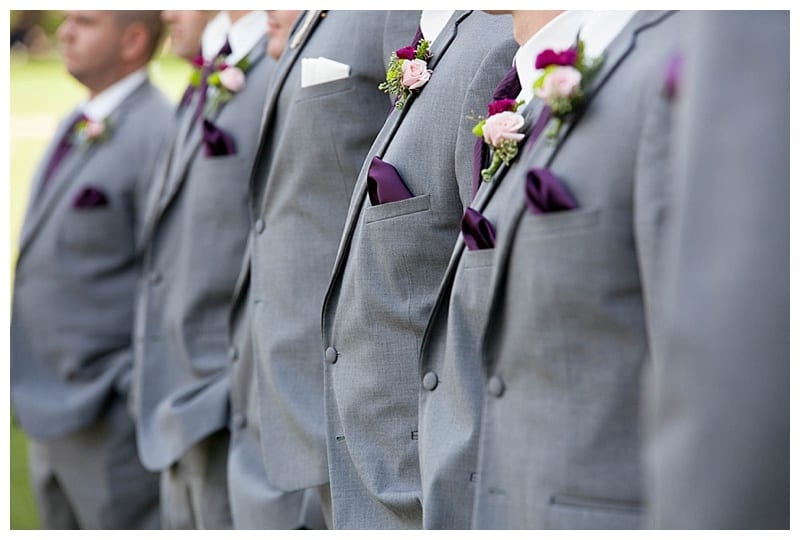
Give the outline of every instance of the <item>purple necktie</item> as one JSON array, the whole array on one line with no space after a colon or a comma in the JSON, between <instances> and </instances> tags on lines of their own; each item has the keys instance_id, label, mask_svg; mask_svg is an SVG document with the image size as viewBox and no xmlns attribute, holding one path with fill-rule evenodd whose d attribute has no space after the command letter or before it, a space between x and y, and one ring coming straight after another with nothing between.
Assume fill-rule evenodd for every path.
<instances>
[{"instance_id":1,"label":"purple necktie","mask_svg":"<svg viewBox=\"0 0 800 540\"><path fill-rule=\"evenodd\" d=\"M489 166L489 147L484 142L482 138L478 138L474 146L473 167L473 198L474 198L482 181L481 174L481 170ZM519 94L521 90L521 85L515 65L499 83L494 92L492 101L496 101L502 99L515 99Z\"/></svg>"},{"instance_id":2,"label":"purple necktie","mask_svg":"<svg viewBox=\"0 0 800 540\"><path fill-rule=\"evenodd\" d=\"M47 185L52 176L68 153L72 146L72 139L75 128L81 121L88 120L84 114L78 114L68 126L52 155L47 167L43 180L42 189Z\"/></svg>"}]
</instances>

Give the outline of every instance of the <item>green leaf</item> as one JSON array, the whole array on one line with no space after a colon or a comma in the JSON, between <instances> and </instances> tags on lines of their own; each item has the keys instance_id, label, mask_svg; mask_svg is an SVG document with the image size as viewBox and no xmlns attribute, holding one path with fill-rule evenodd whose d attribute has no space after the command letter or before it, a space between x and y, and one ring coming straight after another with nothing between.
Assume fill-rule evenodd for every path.
<instances>
[{"instance_id":1,"label":"green leaf","mask_svg":"<svg viewBox=\"0 0 800 540\"><path fill-rule=\"evenodd\" d=\"M482 120L472 128L472 133L478 137L483 137L483 128L486 122L486 120Z\"/></svg>"}]
</instances>

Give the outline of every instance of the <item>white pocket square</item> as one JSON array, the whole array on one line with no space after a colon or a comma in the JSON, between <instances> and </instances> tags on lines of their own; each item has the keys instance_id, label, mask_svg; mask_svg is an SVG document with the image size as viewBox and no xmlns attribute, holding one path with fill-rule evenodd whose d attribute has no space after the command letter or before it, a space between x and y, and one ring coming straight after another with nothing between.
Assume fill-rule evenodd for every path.
<instances>
[{"instance_id":1,"label":"white pocket square","mask_svg":"<svg viewBox=\"0 0 800 540\"><path fill-rule=\"evenodd\" d=\"M301 62L301 88L322 84L328 82L346 78L350 76L350 66L339 62L322 57L316 58L303 58Z\"/></svg>"}]
</instances>

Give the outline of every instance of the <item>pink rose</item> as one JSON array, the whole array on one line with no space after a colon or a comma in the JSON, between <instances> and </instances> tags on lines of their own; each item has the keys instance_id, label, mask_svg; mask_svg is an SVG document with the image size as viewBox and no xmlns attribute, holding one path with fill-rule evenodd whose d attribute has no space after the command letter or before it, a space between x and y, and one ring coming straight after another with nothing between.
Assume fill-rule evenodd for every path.
<instances>
[{"instance_id":1,"label":"pink rose","mask_svg":"<svg viewBox=\"0 0 800 540\"><path fill-rule=\"evenodd\" d=\"M582 77L580 72L573 67L567 66L563 66L555 69L545 77L542 87L535 89L535 95L546 102L548 102L553 99L571 97L579 90Z\"/></svg>"},{"instance_id":2,"label":"pink rose","mask_svg":"<svg viewBox=\"0 0 800 540\"><path fill-rule=\"evenodd\" d=\"M428 81L432 72L427 69L427 64L424 60L418 59L404 61L402 65L402 78L401 82L403 86L411 90L419 88L425 85Z\"/></svg>"},{"instance_id":3,"label":"pink rose","mask_svg":"<svg viewBox=\"0 0 800 540\"><path fill-rule=\"evenodd\" d=\"M91 139L95 139L101 136L105 129L104 123L91 120L88 120L85 129L87 138Z\"/></svg>"},{"instance_id":4,"label":"pink rose","mask_svg":"<svg viewBox=\"0 0 800 540\"><path fill-rule=\"evenodd\" d=\"M245 76L242 70L236 67L229 67L220 72L220 82L224 87L232 92L240 92L245 86Z\"/></svg>"},{"instance_id":5,"label":"pink rose","mask_svg":"<svg viewBox=\"0 0 800 540\"><path fill-rule=\"evenodd\" d=\"M518 131L524 126L524 118L520 114L510 111L504 111L491 116L487 118L483 127L483 135L485 142L494 147L499 146L504 140L514 140L519 141L523 139L524 135Z\"/></svg>"}]
</instances>

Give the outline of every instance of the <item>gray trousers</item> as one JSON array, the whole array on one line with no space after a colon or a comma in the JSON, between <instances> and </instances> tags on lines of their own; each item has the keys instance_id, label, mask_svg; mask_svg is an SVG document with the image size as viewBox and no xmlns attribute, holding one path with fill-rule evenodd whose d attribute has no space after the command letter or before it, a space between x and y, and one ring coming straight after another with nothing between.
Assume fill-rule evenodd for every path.
<instances>
[{"instance_id":1,"label":"gray trousers","mask_svg":"<svg viewBox=\"0 0 800 540\"><path fill-rule=\"evenodd\" d=\"M46 441L29 440L29 450L31 481L42 529L156 529L160 528L158 507L159 499L158 475L145 470L138 458L134 425L128 414L124 400L116 396L110 400L108 411L89 427L57 439Z\"/></svg>"},{"instance_id":2,"label":"gray trousers","mask_svg":"<svg viewBox=\"0 0 800 540\"><path fill-rule=\"evenodd\" d=\"M220 530L233 528L228 492L227 471L227 462L230 437L228 429L223 429L210 435L195 445L182 457L161 473L161 521L164 529L207 529Z\"/></svg>"}]
</instances>

